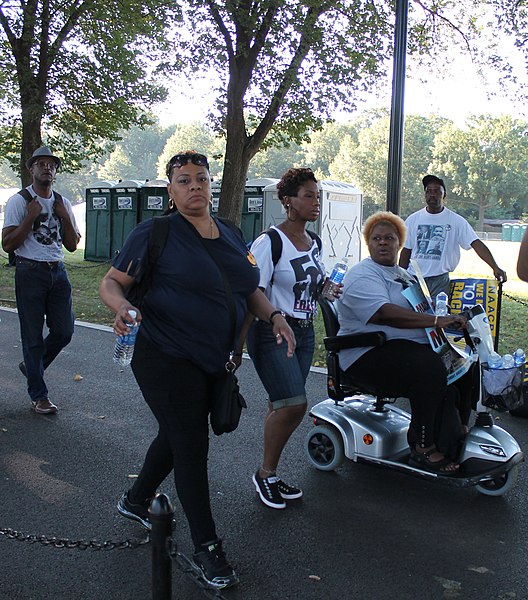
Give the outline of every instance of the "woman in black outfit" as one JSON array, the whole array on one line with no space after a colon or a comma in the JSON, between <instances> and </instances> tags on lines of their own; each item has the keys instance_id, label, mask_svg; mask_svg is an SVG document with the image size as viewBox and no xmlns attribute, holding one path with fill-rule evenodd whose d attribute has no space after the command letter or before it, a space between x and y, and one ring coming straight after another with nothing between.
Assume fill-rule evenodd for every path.
<instances>
[{"instance_id":1,"label":"woman in black outfit","mask_svg":"<svg viewBox=\"0 0 528 600\"><path fill-rule=\"evenodd\" d=\"M170 472L174 472L177 493L188 521L195 549L193 560L195 568L211 585L220 588L235 584L237 576L225 558L211 512L208 482L207 461L209 440L208 417L213 399L213 385L221 375L235 341L231 339L232 327L222 274L210 253L222 264L232 289L238 331L248 310L266 320L276 310L258 288L259 272L239 233L210 215L211 188L207 157L191 151L173 156L167 167L170 205L178 210L169 215L169 233L165 248L153 269L151 283L140 311L126 300L125 293L140 274L145 260L152 220L141 223L131 234L100 286L100 295L107 306L116 313L114 331L118 335L128 332L129 310L137 310L136 321L141 323L132 362L132 369L143 395L159 424L159 431L148 450L143 467L133 486L119 499L118 510L123 516L135 520L150 530L148 506L157 489ZM280 315L273 318L273 330L279 344L285 340L292 355L295 347L294 335L286 322Z\"/></svg>"}]
</instances>

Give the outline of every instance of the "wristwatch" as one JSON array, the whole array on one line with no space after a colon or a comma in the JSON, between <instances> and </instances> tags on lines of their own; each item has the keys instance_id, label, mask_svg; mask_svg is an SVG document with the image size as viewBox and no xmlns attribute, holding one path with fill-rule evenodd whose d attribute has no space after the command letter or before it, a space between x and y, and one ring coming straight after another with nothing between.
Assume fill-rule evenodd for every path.
<instances>
[{"instance_id":1,"label":"wristwatch","mask_svg":"<svg viewBox=\"0 0 528 600\"><path fill-rule=\"evenodd\" d=\"M278 315L280 315L284 318L286 318L286 314L281 310L276 310L272 312L269 317L269 323L272 324L273 324L273 318Z\"/></svg>"}]
</instances>

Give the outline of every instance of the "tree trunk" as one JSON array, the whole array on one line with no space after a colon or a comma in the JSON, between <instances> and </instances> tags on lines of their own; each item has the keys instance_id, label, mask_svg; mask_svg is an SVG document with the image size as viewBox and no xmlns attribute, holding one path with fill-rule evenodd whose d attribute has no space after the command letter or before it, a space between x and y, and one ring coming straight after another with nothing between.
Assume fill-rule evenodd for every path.
<instances>
[{"instance_id":1,"label":"tree trunk","mask_svg":"<svg viewBox=\"0 0 528 600\"><path fill-rule=\"evenodd\" d=\"M479 206L478 225L478 231L482 232L483 230L484 232L484 219L486 207L486 201L485 199L481 199L478 206Z\"/></svg>"},{"instance_id":2,"label":"tree trunk","mask_svg":"<svg viewBox=\"0 0 528 600\"><path fill-rule=\"evenodd\" d=\"M22 108L22 132L21 155L21 176L22 188L30 185L32 179L30 173L25 164L27 159L31 157L34 151L42 145L41 129L42 113L41 107L34 104Z\"/></svg>"}]
</instances>

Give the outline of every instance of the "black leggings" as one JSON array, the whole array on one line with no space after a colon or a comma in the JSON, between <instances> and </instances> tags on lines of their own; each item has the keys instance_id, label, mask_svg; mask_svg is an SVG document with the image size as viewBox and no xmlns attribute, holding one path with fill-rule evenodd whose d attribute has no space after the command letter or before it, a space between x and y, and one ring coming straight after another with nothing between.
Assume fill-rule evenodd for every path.
<instances>
[{"instance_id":1,"label":"black leggings","mask_svg":"<svg viewBox=\"0 0 528 600\"><path fill-rule=\"evenodd\" d=\"M347 369L347 373L360 381L375 384L381 395L387 397L408 397L411 405L411 421L408 437L411 446L418 444L422 447L428 447L435 443L439 450L446 451L449 444L446 440L445 424L458 431L451 432L456 439L461 436L461 424L455 407L460 403L460 396L455 385L447 386L447 373L442 359L429 345L421 344L407 340L390 340L382 346L369 350Z\"/></svg>"},{"instance_id":2,"label":"black leggings","mask_svg":"<svg viewBox=\"0 0 528 600\"><path fill-rule=\"evenodd\" d=\"M169 357L139 334L136 344L132 364L134 375L145 399L158 422L159 430L147 452L143 467L130 492L131 502L139 503L154 496L159 486L173 469L177 493L189 524L192 539L196 547L216 538L215 524L211 513L207 466L209 442L208 418L212 385L215 378L187 360Z\"/></svg>"}]
</instances>

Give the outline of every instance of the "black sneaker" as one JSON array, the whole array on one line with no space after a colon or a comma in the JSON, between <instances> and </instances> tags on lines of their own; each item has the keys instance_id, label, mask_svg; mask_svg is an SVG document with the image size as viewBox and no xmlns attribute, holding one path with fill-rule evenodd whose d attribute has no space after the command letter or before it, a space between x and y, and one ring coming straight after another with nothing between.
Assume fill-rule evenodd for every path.
<instances>
[{"instance_id":1,"label":"black sneaker","mask_svg":"<svg viewBox=\"0 0 528 600\"><path fill-rule=\"evenodd\" d=\"M19 368L19 369L23 375L23 376L27 378L27 373L24 361L20 362L18 366Z\"/></svg>"},{"instance_id":2,"label":"black sneaker","mask_svg":"<svg viewBox=\"0 0 528 600\"><path fill-rule=\"evenodd\" d=\"M192 565L198 574L202 576L205 581L215 588L220 589L234 585L238 583L238 577L229 563L228 563L222 548L222 544L221 540L217 539L201 546L200 550L194 552L192 559Z\"/></svg>"},{"instance_id":3,"label":"black sneaker","mask_svg":"<svg viewBox=\"0 0 528 600\"><path fill-rule=\"evenodd\" d=\"M128 498L129 491L123 493L117 505L117 510L120 515L140 523L143 527L149 531L153 528L149 517L148 510L150 503L150 499L141 504L132 504Z\"/></svg>"},{"instance_id":4,"label":"black sneaker","mask_svg":"<svg viewBox=\"0 0 528 600\"><path fill-rule=\"evenodd\" d=\"M290 500L301 498L303 494L302 490L290 485L279 479L277 483L279 492L283 499Z\"/></svg>"},{"instance_id":5,"label":"black sneaker","mask_svg":"<svg viewBox=\"0 0 528 600\"><path fill-rule=\"evenodd\" d=\"M280 480L275 476L264 478L260 477L258 469L252 479L254 483L256 490L264 504L272 508L278 509L282 509L286 508L286 504L279 490L278 484Z\"/></svg>"}]
</instances>

